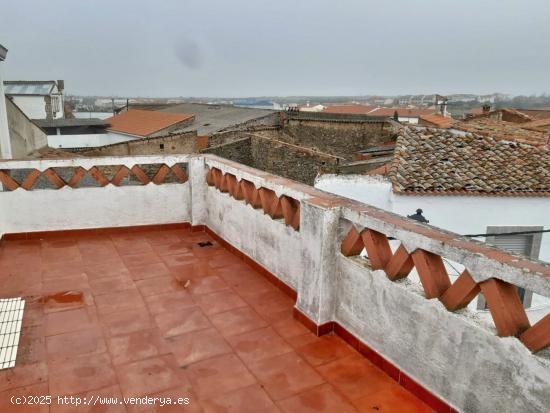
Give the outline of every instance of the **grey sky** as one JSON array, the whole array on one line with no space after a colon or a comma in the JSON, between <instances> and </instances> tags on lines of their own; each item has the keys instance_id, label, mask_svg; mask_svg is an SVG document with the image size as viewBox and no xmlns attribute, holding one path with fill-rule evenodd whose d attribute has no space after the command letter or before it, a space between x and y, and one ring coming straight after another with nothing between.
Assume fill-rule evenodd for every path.
<instances>
[{"instance_id":1,"label":"grey sky","mask_svg":"<svg viewBox=\"0 0 550 413\"><path fill-rule=\"evenodd\" d=\"M65 79L68 93L85 94L160 96L342 95L426 93L488 93L497 91L516 94L535 94L550 92L550 46L550 3L546 0L374 0L245 0L158 0L154 1L0 0L0 42L10 50L3 69L5 79Z\"/></svg>"}]
</instances>

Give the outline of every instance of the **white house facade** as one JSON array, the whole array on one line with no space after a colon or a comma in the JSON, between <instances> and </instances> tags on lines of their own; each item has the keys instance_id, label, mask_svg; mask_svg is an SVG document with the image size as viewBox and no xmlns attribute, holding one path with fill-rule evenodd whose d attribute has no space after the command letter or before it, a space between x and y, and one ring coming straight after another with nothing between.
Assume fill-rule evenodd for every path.
<instances>
[{"instance_id":1,"label":"white house facade","mask_svg":"<svg viewBox=\"0 0 550 413\"><path fill-rule=\"evenodd\" d=\"M550 262L550 233L542 232L550 228L550 152L525 145L469 135L459 136L448 133L433 136L433 131L411 132L408 128L397 140L395 156L387 175L324 175L317 178L314 187L366 203L405 216L414 215L418 209L422 209L422 215L432 225L464 235L489 234L472 238L535 259ZM550 300L520 290L520 295L531 319L536 320L550 312ZM457 274L463 268L447 262L449 275ZM484 309L483 296L480 301L472 304L473 308Z\"/></svg>"},{"instance_id":2,"label":"white house facade","mask_svg":"<svg viewBox=\"0 0 550 413\"><path fill-rule=\"evenodd\" d=\"M5 95L9 97L25 114L29 119L57 119L64 118L64 97L63 92L64 86L64 82L60 80L56 81L4 81Z\"/></svg>"}]
</instances>

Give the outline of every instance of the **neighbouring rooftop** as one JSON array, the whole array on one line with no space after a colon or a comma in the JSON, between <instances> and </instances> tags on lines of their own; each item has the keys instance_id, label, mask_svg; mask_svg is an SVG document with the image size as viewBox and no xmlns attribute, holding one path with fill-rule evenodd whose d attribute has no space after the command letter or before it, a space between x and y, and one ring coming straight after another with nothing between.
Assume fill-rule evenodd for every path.
<instances>
[{"instance_id":1,"label":"neighbouring rooftop","mask_svg":"<svg viewBox=\"0 0 550 413\"><path fill-rule=\"evenodd\" d=\"M186 121L192 121L195 115L187 113L168 113L155 111L135 109L130 109L115 116L105 119L105 123L109 124L109 130L120 132L127 134L145 137L157 133Z\"/></svg>"},{"instance_id":2,"label":"neighbouring rooftop","mask_svg":"<svg viewBox=\"0 0 550 413\"><path fill-rule=\"evenodd\" d=\"M205 232L193 232L189 229L147 230L97 234L90 233L40 239L5 241L0 247L1 297L23 296L27 301L16 368L0 371L0 411L14 411L9 399L13 395L73 395L85 397L190 397L190 405L182 411L197 412L344 412L353 413L378 411L399 412L429 412L433 411L336 335L317 337L292 316L294 300L273 285L253 268L225 249ZM63 410L53 402L52 411ZM129 412L140 406L127 406ZM126 411L125 406L115 406L121 411ZM201 248L200 242L212 243Z\"/></svg>"},{"instance_id":3,"label":"neighbouring rooftop","mask_svg":"<svg viewBox=\"0 0 550 413\"><path fill-rule=\"evenodd\" d=\"M395 192L415 194L471 194L533 196L550 196L550 151L512 141L497 140L491 137L470 134L461 135L434 129L423 130L412 128L403 128L398 136L394 158L389 172Z\"/></svg>"},{"instance_id":4,"label":"neighbouring rooftop","mask_svg":"<svg viewBox=\"0 0 550 413\"><path fill-rule=\"evenodd\" d=\"M51 94L56 86L56 81L51 80L49 81L4 81L4 91L6 95L42 95L46 96Z\"/></svg>"}]
</instances>

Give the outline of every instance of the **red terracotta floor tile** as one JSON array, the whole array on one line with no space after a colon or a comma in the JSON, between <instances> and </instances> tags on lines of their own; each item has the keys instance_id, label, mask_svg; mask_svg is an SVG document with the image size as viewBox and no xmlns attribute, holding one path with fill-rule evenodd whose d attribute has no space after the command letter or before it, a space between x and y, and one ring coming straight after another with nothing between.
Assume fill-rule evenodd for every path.
<instances>
[{"instance_id":1,"label":"red terracotta floor tile","mask_svg":"<svg viewBox=\"0 0 550 413\"><path fill-rule=\"evenodd\" d=\"M170 271L179 281L184 282L190 279L194 279L211 275L215 275L216 271L209 267L206 260L201 260L197 259L191 263L173 266L169 267Z\"/></svg>"},{"instance_id":2,"label":"red terracotta floor tile","mask_svg":"<svg viewBox=\"0 0 550 413\"><path fill-rule=\"evenodd\" d=\"M187 309L182 309L172 312L165 312L155 315L155 322L163 336L164 337L170 337L212 327L207 318L198 307L192 307Z\"/></svg>"},{"instance_id":3,"label":"red terracotta floor tile","mask_svg":"<svg viewBox=\"0 0 550 413\"><path fill-rule=\"evenodd\" d=\"M127 410L123 402L122 394L118 385L114 385L99 389L77 394L76 397L80 397L83 401L85 398L88 404L90 400L94 404L88 405L81 405L77 407L75 404L67 403L58 403L55 397L51 407L50 413L71 413L75 412L82 413L125 413ZM116 404L113 402L115 397L119 403L122 402L122 404Z\"/></svg>"},{"instance_id":4,"label":"red terracotta floor tile","mask_svg":"<svg viewBox=\"0 0 550 413\"><path fill-rule=\"evenodd\" d=\"M61 360L84 354L94 354L101 353L106 351L106 345L100 327L93 328L46 337L46 345L48 361L54 361Z\"/></svg>"},{"instance_id":5,"label":"red terracotta floor tile","mask_svg":"<svg viewBox=\"0 0 550 413\"><path fill-rule=\"evenodd\" d=\"M165 255L161 257L163 261L168 267L181 266L179 265L191 264L196 261L195 256L190 252L187 252L174 255Z\"/></svg>"},{"instance_id":6,"label":"red terracotta floor tile","mask_svg":"<svg viewBox=\"0 0 550 413\"><path fill-rule=\"evenodd\" d=\"M128 413L203 413L203 410L200 405L197 397L184 385L179 385L178 387L160 392L148 395L150 397L157 397L162 399L166 402L168 397L173 404L162 406L160 401L158 401L154 404L142 405L137 404L127 405Z\"/></svg>"},{"instance_id":7,"label":"red terracotta floor tile","mask_svg":"<svg viewBox=\"0 0 550 413\"><path fill-rule=\"evenodd\" d=\"M116 292L125 290L134 289L135 287L133 279L130 277L129 273L121 273L117 275L112 277L106 277L94 279L89 280L89 284L93 295L98 295Z\"/></svg>"},{"instance_id":8,"label":"red terracotta floor tile","mask_svg":"<svg viewBox=\"0 0 550 413\"><path fill-rule=\"evenodd\" d=\"M169 353L171 351L167 343L162 337L160 332L156 329L149 329L112 337L107 339L107 344L112 361L116 365L144 359Z\"/></svg>"},{"instance_id":9,"label":"red terracotta floor tile","mask_svg":"<svg viewBox=\"0 0 550 413\"><path fill-rule=\"evenodd\" d=\"M93 355L83 355L49 363L49 380L50 392L52 396L65 395L72 395L93 390L102 388L116 384L117 380L109 356L105 353Z\"/></svg>"},{"instance_id":10,"label":"red terracotta floor tile","mask_svg":"<svg viewBox=\"0 0 550 413\"><path fill-rule=\"evenodd\" d=\"M170 275L170 272L168 268L164 263L160 262L145 264L142 265L129 267L130 272L131 276L134 280L140 280L144 279Z\"/></svg>"},{"instance_id":11,"label":"red terracotta floor tile","mask_svg":"<svg viewBox=\"0 0 550 413\"><path fill-rule=\"evenodd\" d=\"M359 355L354 355L349 357L344 358L319 366L317 369L325 379L335 387L345 396L352 401L389 386L394 386L395 382L387 375L363 357Z\"/></svg>"},{"instance_id":12,"label":"red terracotta floor tile","mask_svg":"<svg viewBox=\"0 0 550 413\"><path fill-rule=\"evenodd\" d=\"M149 295L144 297L148 310L154 315L166 312L176 312L185 310L196 305L191 295L184 289L161 294Z\"/></svg>"},{"instance_id":13,"label":"red terracotta floor tile","mask_svg":"<svg viewBox=\"0 0 550 413\"><path fill-rule=\"evenodd\" d=\"M48 383L40 383L6 391L0 393L0 411L8 413L49 413L49 404L32 404L22 403L26 397L37 397L35 401L39 402L47 403L47 399L39 397L48 395Z\"/></svg>"},{"instance_id":14,"label":"red terracotta floor tile","mask_svg":"<svg viewBox=\"0 0 550 413\"><path fill-rule=\"evenodd\" d=\"M270 327L260 329L238 335L229 337L227 339L239 357L247 364L293 351L291 347Z\"/></svg>"},{"instance_id":15,"label":"red terracotta floor tile","mask_svg":"<svg viewBox=\"0 0 550 413\"><path fill-rule=\"evenodd\" d=\"M63 277L45 280L43 282L42 290L43 294L55 293L62 291L81 291L90 289L87 276L83 273L77 275L75 274L68 277Z\"/></svg>"},{"instance_id":16,"label":"red terracotta floor tile","mask_svg":"<svg viewBox=\"0 0 550 413\"><path fill-rule=\"evenodd\" d=\"M191 254L192 252L191 248L189 247L187 243L182 242L182 241L178 239L176 240L168 240L169 242L162 244L157 244L153 245L153 249L160 257L171 255Z\"/></svg>"},{"instance_id":17,"label":"red terracotta floor tile","mask_svg":"<svg viewBox=\"0 0 550 413\"><path fill-rule=\"evenodd\" d=\"M352 404L340 394L329 384L324 384L317 387L307 390L287 399L281 400L277 403L283 412L288 413L293 413L297 412L304 413L358 413ZM400 412L400 410L395 410L394 413Z\"/></svg>"},{"instance_id":18,"label":"red terracotta floor tile","mask_svg":"<svg viewBox=\"0 0 550 413\"><path fill-rule=\"evenodd\" d=\"M389 386L362 398L355 400L354 404L359 412L364 413L375 411L379 412L422 413L433 413L433 410L409 392L395 383L393 386Z\"/></svg>"},{"instance_id":19,"label":"red terracotta floor tile","mask_svg":"<svg viewBox=\"0 0 550 413\"><path fill-rule=\"evenodd\" d=\"M83 330L92 327L97 326L98 322L94 307L86 307L75 309L51 313L45 315L45 325L46 329L45 333L47 336L70 332Z\"/></svg>"},{"instance_id":20,"label":"red terracotta floor tile","mask_svg":"<svg viewBox=\"0 0 550 413\"><path fill-rule=\"evenodd\" d=\"M134 256L140 254L148 255L154 252L150 244L146 240L142 239L132 240L122 241L114 240L114 244L119 255L123 257L130 256Z\"/></svg>"},{"instance_id":21,"label":"red terracotta floor tile","mask_svg":"<svg viewBox=\"0 0 550 413\"><path fill-rule=\"evenodd\" d=\"M292 310L294 305L294 301L282 292L278 290L276 291L271 291L252 296L246 296L245 299L261 316L270 316L279 313L288 311L290 313Z\"/></svg>"},{"instance_id":22,"label":"red terracotta floor tile","mask_svg":"<svg viewBox=\"0 0 550 413\"><path fill-rule=\"evenodd\" d=\"M190 380L191 384L199 399L207 399L231 392L233 394L237 389L249 386L257 381L235 354L228 354L192 364L186 369L186 373Z\"/></svg>"},{"instance_id":23,"label":"red terracotta floor tile","mask_svg":"<svg viewBox=\"0 0 550 413\"><path fill-rule=\"evenodd\" d=\"M116 366L117 374L122 392L124 397L138 397L158 392L176 387L180 384L180 380L171 367L160 357L155 357L142 360Z\"/></svg>"},{"instance_id":24,"label":"red terracotta floor tile","mask_svg":"<svg viewBox=\"0 0 550 413\"><path fill-rule=\"evenodd\" d=\"M87 275L89 280L99 278L103 278L123 275L128 274L128 270L121 259L120 261L111 261L98 264L89 264L85 265L83 270Z\"/></svg>"},{"instance_id":25,"label":"red terracotta floor tile","mask_svg":"<svg viewBox=\"0 0 550 413\"><path fill-rule=\"evenodd\" d=\"M102 315L116 312L120 312L137 308L143 307L145 304L141 295L135 287L133 289L114 292L95 296L94 300L97 307L98 314Z\"/></svg>"},{"instance_id":26,"label":"red terracotta floor tile","mask_svg":"<svg viewBox=\"0 0 550 413\"><path fill-rule=\"evenodd\" d=\"M179 282L172 276L161 276L159 277L149 278L141 280L135 281L135 284L143 297L160 294L172 292L174 291L185 290L184 286Z\"/></svg>"},{"instance_id":27,"label":"red terracotta floor tile","mask_svg":"<svg viewBox=\"0 0 550 413\"><path fill-rule=\"evenodd\" d=\"M105 328L105 331L108 336L114 336L123 334L127 334L138 331L150 329L154 327L153 321L149 313L145 307L141 307L124 311L107 314L100 317L101 322Z\"/></svg>"},{"instance_id":28,"label":"red terracotta floor tile","mask_svg":"<svg viewBox=\"0 0 550 413\"><path fill-rule=\"evenodd\" d=\"M302 356L307 362L314 366L318 366L344 357L357 355L356 351L339 337L331 334L320 337L317 341L305 345L296 349L296 352Z\"/></svg>"},{"instance_id":29,"label":"red terracotta floor tile","mask_svg":"<svg viewBox=\"0 0 550 413\"><path fill-rule=\"evenodd\" d=\"M253 373L258 379L272 399L277 400L286 398L310 388L324 383L323 378L299 356L293 352L285 354L251 363L248 366Z\"/></svg>"},{"instance_id":30,"label":"red terracotta floor tile","mask_svg":"<svg viewBox=\"0 0 550 413\"><path fill-rule=\"evenodd\" d=\"M36 325L38 326L23 327L21 331L17 357L17 365L34 364L46 360L46 350L45 329L43 325Z\"/></svg>"},{"instance_id":31,"label":"red terracotta floor tile","mask_svg":"<svg viewBox=\"0 0 550 413\"><path fill-rule=\"evenodd\" d=\"M196 296L195 300L207 315L219 313L233 309L247 306L247 304L235 293L229 290Z\"/></svg>"},{"instance_id":32,"label":"red terracotta floor tile","mask_svg":"<svg viewBox=\"0 0 550 413\"><path fill-rule=\"evenodd\" d=\"M245 307L238 308L209 316L211 322L223 336L227 337L258 329L267 326L267 322L260 317L252 308L247 306Z\"/></svg>"},{"instance_id":33,"label":"red terracotta floor tile","mask_svg":"<svg viewBox=\"0 0 550 413\"><path fill-rule=\"evenodd\" d=\"M231 393L210 399L200 401L205 413L280 413L280 411L274 404L262 388L258 384L239 389ZM292 412L297 413L298 411Z\"/></svg>"},{"instance_id":34,"label":"red terracotta floor tile","mask_svg":"<svg viewBox=\"0 0 550 413\"><path fill-rule=\"evenodd\" d=\"M33 364L19 365L12 369L8 369L0 370L0 391L9 390L25 386L42 383L46 383L48 379L48 367L45 361Z\"/></svg>"},{"instance_id":35,"label":"red terracotta floor tile","mask_svg":"<svg viewBox=\"0 0 550 413\"><path fill-rule=\"evenodd\" d=\"M220 291L229 289L229 287L223 280L223 279L215 275L208 276L194 279L189 281L188 291L193 295L207 294Z\"/></svg>"},{"instance_id":36,"label":"red terracotta floor tile","mask_svg":"<svg viewBox=\"0 0 550 413\"><path fill-rule=\"evenodd\" d=\"M286 337L285 340L295 349L306 345L312 343L316 342L320 340L320 337L317 336L311 332L307 332L307 333L295 336L290 337Z\"/></svg>"},{"instance_id":37,"label":"red terracotta floor tile","mask_svg":"<svg viewBox=\"0 0 550 413\"><path fill-rule=\"evenodd\" d=\"M296 336L303 335L310 332L302 323L294 318L292 314L288 314L288 317L282 319L271 323L272 328L283 338L290 338Z\"/></svg>"},{"instance_id":38,"label":"red terracotta floor tile","mask_svg":"<svg viewBox=\"0 0 550 413\"><path fill-rule=\"evenodd\" d=\"M232 349L220 334L214 328L204 329L205 330L196 331L168 338L166 340L179 366L184 367L190 364L203 360L224 354L231 353Z\"/></svg>"},{"instance_id":39,"label":"red terracotta floor tile","mask_svg":"<svg viewBox=\"0 0 550 413\"><path fill-rule=\"evenodd\" d=\"M151 252L143 253L138 253L130 255L123 255L122 259L126 266L131 270L136 268L153 264L162 263L161 258L155 253L151 249Z\"/></svg>"}]
</instances>

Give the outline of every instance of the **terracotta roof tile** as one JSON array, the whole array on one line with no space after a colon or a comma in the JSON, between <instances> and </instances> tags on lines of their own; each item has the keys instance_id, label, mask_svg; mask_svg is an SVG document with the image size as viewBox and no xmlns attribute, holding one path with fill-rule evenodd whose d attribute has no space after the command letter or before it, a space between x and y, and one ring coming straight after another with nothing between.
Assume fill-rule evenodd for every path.
<instances>
[{"instance_id":1,"label":"terracotta roof tile","mask_svg":"<svg viewBox=\"0 0 550 413\"><path fill-rule=\"evenodd\" d=\"M421 125L437 127L438 128L442 128L446 129L451 127L456 121L450 117L445 117L439 114L431 114L429 115L424 115L420 116L420 123Z\"/></svg>"},{"instance_id":2,"label":"terracotta roof tile","mask_svg":"<svg viewBox=\"0 0 550 413\"><path fill-rule=\"evenodd\" d=\"M367 114L377 108L373 106L364 105L358 104L346 104L342 105L336 105L326 106L323 112L332 113L339 113L360 114Z\"/></svg>"},{"instance_id":3,"label":"terracotta roof tile","mask_svg":"<svg viewBox=\"0 0 550 413\"><path fill-rule=\"evenodd\" d=\"M398 116L405 117L409 116L410 117L418 117L424 115L429 115L434 113L435 111L434 109L418 108L412 108L390 107L381 107L376 109L368 114L379 116L385 116L392 117L397 110Z\"/></svg>"},{"instance_id":4,"label":"terracotta roof tile","mask_svg":"<svg viewBox=\"0 0 550 413\"><path fill-rule=\"evenodd\" d=\"M512 140L523 143L539 146L547 146L549 143L550 135L547 131L539 130L526 129L527 123L515 123L484 117L477 118L455 124L454 128L464 131L490 137L501 140Z\"/></svg>"},{"instance_id":5,"label":"terracotta roof tile","mask_svg":"<svg viewBox=\"0 0 550 413\"><path fill-rule=\"evenodd\" d=\"M406 194L515 196L550 196L550 151L521 143L498 140L484 136L469 134L462 136L441 130L429 129L423 130L408 128L403 128L398 136L395 154L389 173L395 192Z\"/></svg>"},{"instance_id":6,"label":"terracotta roof tile","mask_svg":"<svg viewBox=\"0 0 550 413\"><path fill-rule=\"evenodd\" d=\"M145 137L174 125L187 120L194 118L194 114L182 113L176 113L131 109L116 116L110 117L104 121L110 125L109 130Z\"/></svg>"}]
</instances>

